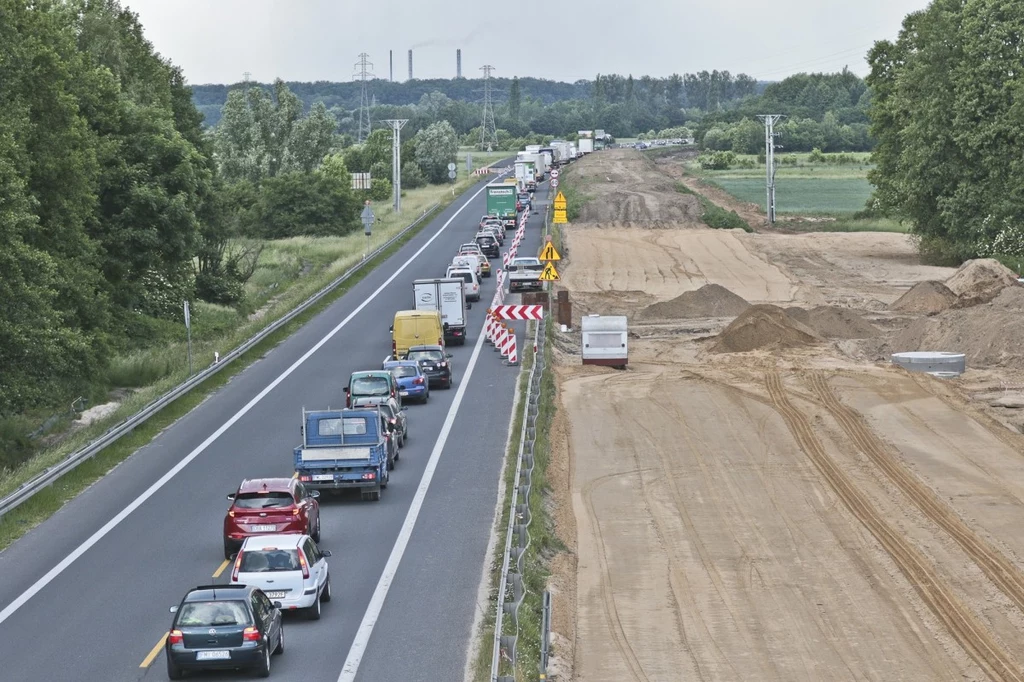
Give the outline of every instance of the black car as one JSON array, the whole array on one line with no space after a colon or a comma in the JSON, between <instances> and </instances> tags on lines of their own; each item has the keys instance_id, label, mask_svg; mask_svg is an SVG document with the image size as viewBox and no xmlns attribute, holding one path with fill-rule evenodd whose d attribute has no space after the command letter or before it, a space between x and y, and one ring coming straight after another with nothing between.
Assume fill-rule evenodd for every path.
<instances>
[{"instance_id":1,"label":"black car","mask_svg":"<svg viewBox=\"0 0 1024 682\"><path fill-rule=\"evenodd\" d=\"M440 386L444 388L451 388L453 382L452 359L451 354L447 354L441 345L418 345L410 347L405 359L418 361L421 369L427 377L430 386Z\"/></svg>"},{"instance_id":2,"label":"black car","mask_svg":"<svg viewBox=\"0 0 1024 682\"><path fill-rule=\"evenodd\" d=\"M496 258L500 256L500 245L493 234L485 233L481 232L476 235L475 240L484 255L490 258Z\"/></svg>"},{"instance_id":3,"label":"black car","mask_svg":"<svg viewBox=\"0 0 1024 682\"><path fill-rule=\"evenodd\" d=\"M280 602L271 602L262 590L254 586L238 585L207 585L196 587L188 592L179 605L170 609L175 614L165 645L168 676L171 680L181 679L184 673L197 670L252 669L262 678L270 675L271 655L283 653L284 641Z\"/></svg>"}]
</instances>

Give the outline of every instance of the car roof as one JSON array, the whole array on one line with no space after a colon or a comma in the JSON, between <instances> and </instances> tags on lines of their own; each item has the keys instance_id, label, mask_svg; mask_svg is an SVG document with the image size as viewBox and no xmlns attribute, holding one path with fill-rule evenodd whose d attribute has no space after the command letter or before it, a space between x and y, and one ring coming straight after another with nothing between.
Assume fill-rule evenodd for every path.
<instances>
[{"instance_id":1,"label":"car roof","mask_svg":"<svg viewBox=\"0 0 1024 682\"><path fill-rule=\"evenodd\" d=\"M414 367L419 368L418 362L414 360L394 360L385 362L385 367L397 367L401 366Z\"/></svg>"},{"instance_id":2,"label":"car roof","mask_svg":"<svg viewBox=\"0 0 1024 682\"><path fill-rule=\"evenodd\" d=\"M242 549L244 551L257 551L270 548L287 549L294 549L300 546L308 536L304 534L272 534L268 535L252 536L245 539Z\"/></svg>"},{"instance_id":3,"label":"car roof","mask_svg":"<svg viewBox=\"0 0 1024 682\"><path fill-rule=\"evenodd\" d=\"M184 598L184 602L243 600L248 598L251 592L258 588L254 586L242 585L211 585L209 586L199 586L189 591Z\"/></svg>"},{"instance_id":4,"label":"car roof","mask_svg":"<svg viewBox=\"0 0 1024 682\"><path fill-rule=\"evenodd\" d=\"M242 493L271 492L289 492L291 488L293 478L260 478L258 479L244 479L237 492Z\"/></svg>"},{"instance_id":5,"label":"car roof","mask_svg":"<svg viewBox=\"0 0 1024 682\"><path fill-rule=\"evenodd\" d=\"M383 377L390 374L383 370L368 370L366 371L361 371L353 372L351 376L354 378L358 376L379 377Z\"/></svg>"}]
</instances>

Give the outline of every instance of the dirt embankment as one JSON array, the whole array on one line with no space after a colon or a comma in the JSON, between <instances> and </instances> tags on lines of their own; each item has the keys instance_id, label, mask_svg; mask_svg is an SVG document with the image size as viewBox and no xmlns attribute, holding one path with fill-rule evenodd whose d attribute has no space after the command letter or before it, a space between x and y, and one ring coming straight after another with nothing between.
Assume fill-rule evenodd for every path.
<instances>
[{"instance_id":1,"label":"dirt embankment","mask_svg":"<svg viewBox=\"0 0 1024 682\"><path fill-rule=\"evenodd\" d=\"M682 225L696 226L700 224L702 209L696 197L675 191L675 181L658 171L650 160L642 157L634 150L614 149L592 155L583 163L576 164L565 172L571 174L573 183L593 199L584 204L578 222L600 227L676 228Z\"/></svg>"},{"instance_id":2,"label":"dirt embankment","mask_svg":"<svg viewBox=\"0 0 1024 682\"><path fill-rule=\"evenodd\" d=\"M1024 289L997 264L975 261L958 270L922 266L904 234L747 234L695 229L688 221L673 231L570 225L566 231L567 266L559 269L578 312L628 314L630 321L630 370L581 366L572 333L556 333L559 416L550 479L556 529L568 549L553 559L555 650L550 679L598 682L617 680L1024 680L1024 437L1003 425L1024 413ZM968 351L969 370L962 380L946 382L861 360L863 347ZM983 392L999 412L971 398Z\"/></svg>"}]
</instances>

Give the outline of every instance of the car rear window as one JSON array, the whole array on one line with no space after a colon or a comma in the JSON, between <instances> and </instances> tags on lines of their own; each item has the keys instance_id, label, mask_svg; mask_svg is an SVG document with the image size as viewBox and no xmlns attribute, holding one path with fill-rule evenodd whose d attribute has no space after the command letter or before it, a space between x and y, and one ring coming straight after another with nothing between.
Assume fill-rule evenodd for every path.
<instances>
[{"instance_id":1,"label":"car rear window","mask_svg":"<svg viewBox=\"0 0 1024 682\"><path fill-rule=\"evenodd\" d=\"M452 273L452 277L457 278L461 278L467 283L472 283L473 279L472 274L467 272L460 273Z\"/></svg>"},{"instance_id":2,"label":"car rear window","mask_svg":"<svg viewBox=\"0 0 1024 682\"><path fill-rule=\"evenodd\" d=\"M360 395L387 395L389 392L389 385L387 379L380 377L361 377L353 380L352 393Z\"/></svg>"},{"instance_id":3,"label":"car rear window","mask_svg":"<svg viewBox=\"0 0 1024 682\"><path fill-rule=\"evenodd\" d=\"M441 361L444 354L438 350L424 350L422 351L411 351L408 355L408 359L420 361L420 360Z\"/></svg>"},{"instance_id":4,"label":"car rear window","mask_svg":"<svg viewBox=\"0 0 1024 682\"><path fill-rule=\"evenodd\" d=\"M248 612L243 602L238 600L225 601L188 602L183 604L178 614L177 626L182 627L206 627L227 626L241 624L248 624L250 620Z\"/></svg>"},{"instance_id":5,"label":"car rear window","mask_svg":"<svg viewBox=\"0 0 1024 682\"><path fill-rule=\"evenodd\" d=\"M260 509L290 506L293 502L293 498L289 492L279 491L274 492L243 493L236 496L235 501L235 506L240 508L253 509Z\"/></svg>"},{"instance_id":6,"label":"car rear window","mask_svg":"<svg viewBox=\"0 0 1024 682\"><path fill-rule=\"evenodd\" d=\"M296 549L265 549L253 551L243 551L241 564L239 569L239 573L255 573L289 571L296 571L301 569Z\"/></svg>"},{"instance_id":7,"label":"car rear window","mask_svg":"<svg viewBox=\"0 0 1024 682\"><path fill-rule=\"evenodd\" d=\"M391 369L393 375L397 378L403 378L418 376L418 370L416 367L408 366L398 366Z\"/></svg>"}]
</instances>

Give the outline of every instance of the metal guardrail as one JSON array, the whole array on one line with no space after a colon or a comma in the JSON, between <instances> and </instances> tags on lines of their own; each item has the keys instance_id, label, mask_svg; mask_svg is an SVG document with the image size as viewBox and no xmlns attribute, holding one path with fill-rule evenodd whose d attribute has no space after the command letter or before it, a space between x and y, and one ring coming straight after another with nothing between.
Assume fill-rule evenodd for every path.
<instances>
[{"instance_id":1,"label":"metal guardrail","mask_svg":"<svg viewBox=\"0 0 1024 682\"><path fill-rule=\"evenodd\" d=\"M540 390L545 368L546 317L536 323L533 347L534 357L528 381L510 509L503 561L497 599L491 670L490 676L491 682L516 682L517 645L519 634L519 610L525 597L525 586L523 568L525 553L530 543L529 527L531 520L529 505L537 430L536 425L539 414ZM544 597L546 627L542 628L541 680L545 678L550 627L550 594L545 590ZM515 634L503 635L504 615L509 616L515 627ZM544 234L548 236L550 228L550 202L545 211ZM503 666L509 674L501 675ZM550 291L550 282L544 288Z\"/></svg>"},{"instance_id":2,"label":"metal guardrail","mask_svg":"<svg viewBox=\"0 0 1024 682\"><path fill-rule=\"evenodd\" d=\"M502 569L497 597L496 616L492 655L491 682L515 682L516 648L519 635L519 610L525 597L525 584L523 574L523 565L526 551L530 543L529 527L531 520L529 502L534 464L534 449L537 432L536 424L539 413L540 388L545 367L545 318L536 323L534 346L536 350L528 379L517 461L510 507ZM514 626L514 634L503 635L504 618L507 614ZM502 677L502 661L510 673Z\"/></svg>"},{"instance_id":3,"label":"metal guardrail","mask_svg":"<svg viewBox=\"0 0 1024 682\"><path fill-rule=\"evenodd\" d=\"M145 422L169 404L189 392L266 338L313 306L417 226L441 204L435 203L429 207L406 227L355 265L291 311L269 325L228 353L217 362L196 374L145 406L138 412L108 429L102 436L69 455L59 463L45 470L20 486L14 492L0 500L0 517L14 509L63 476Z\"/></svg>"}]
</instances>

